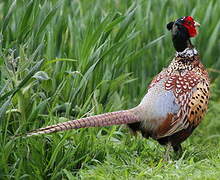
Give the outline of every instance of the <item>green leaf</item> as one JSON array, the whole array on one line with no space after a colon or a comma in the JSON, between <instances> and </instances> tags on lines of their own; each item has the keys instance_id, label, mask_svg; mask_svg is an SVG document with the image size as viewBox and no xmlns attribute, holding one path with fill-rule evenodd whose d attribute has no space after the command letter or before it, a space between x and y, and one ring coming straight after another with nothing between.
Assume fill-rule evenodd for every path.
<instances>
[{"instance_id":1,"label":"green leaf","mask_svg":"<svg viewBox=\"0 0 220 180\"><path fill-rule=\"evenodd\" d=\"M41 60L34 65L33 67L26 76L19 84L13 93L13 97L16 92L17 92L29 81L36 71L38 71L44 62L44 59Z\"/></svg>"},{"instance_id":2,"label":"green leaf","mask_svg":"<svg viewBox=\"0 0 220 180\"><path fill-rule=\"evenodd\" d=\"M78 60L74 59L62 58L57 58L55 59L46 61L45 64L45 65L49 65L49 64L62 61L71 62L75 62Z\"/></svg>"},{"instance_id":3,"label":"green leaf","mask_svg":"<svg viewBox=\"0 0 220 180\"><path fill-rule=\"evenodd\" d=\"M71 179L75 179L75 176L69 171L65 169L63 169L64 172L69 180Z\"/></svg>"},{"instance_id":4,"label":"green leaf","mask_svg":"<svg viewBox=\"0 0 220 180\"><path fill-rule=\"evenodd\" d=\"M44 19L41 24L36 34L36 37L38 37L40 33L44 31L46 27L50 22L54 16L57 10L60 6L60 4L56 5L52 10L51 9Z\"/></svg>"},{"instance_id":5,"label":"green leaf","mask_svg":"<svg viewBox=\"0 0 220 180\"><path fill-rule=\"evenodd\" d=\"M133 19L134 17L136 8L131 8L131 10L129 10L126 16L126 17L122 23L120 28L117 34L116 35L115 39L114 41L116 42L120 40L120 39L125 33L129 26L132 22L134 19Z\"/></svg>"},{"instance_id":6,"label":"green leaf","mask_svg":"<svg viewBox=\"0 0 220 180\"><path fill-rule=\"evenodd\" d=\"M42 71L40 71L36 72L33 76L33 78L40 80L46 80L50 79L50 78L46 72Z\"/></svg>"},{"instance_id":7,"label":"green leaf","mask_svg":"<svg viewBox=\"0 0 220 180\"><path fill-rule=\"evenodd\" d=\"M5 31L7 27L13 12L14 12L14 11L16 7L17 0L14 0L10 7L6 16L3 21L2 32L6 32Z\"/></svg>"},{"instance_id":8,"label":"green leaf","mask_svg":"<svg viewBox=\"0 0 220 180\"><path fill-rule=\"evenodd\" d=\"M45 109L46 105L51 98L48 98L46 99L41 102L34 108L33 108L32 112L31 112L29 117L28 118L28 122L32 122L33 120L37 118L38 114L40 113Z\"/></svg>"},{"instance_id":9,"label":"green leaf","mask_svg":"<svg viewBox=\"0 0 220 180\"><path fill-rule=\"evenodd\" d=\"M0 97L0 101L4 100L6 98L11 95L12 95L12 97L28 82L34 74L34 73L38 71L42 65L44 61L45 60L40 60L40 61L36 63L25 77L18 85L15 89L16 90L12 90L6 93Z\"/></svg>"},{"instance_id":10,"label":"green leaf","mask_svg":"<svg viewBox=\"0 0 220 180\"><path fill-rule=\"evenodd\" d=\"M11 97L10 95L0 108L0 124L1 122L2 121L5 114L7 110L9 105L10 105L11 101Z\"/></svg>"},{"instance_id":11,"label":"green leaf","mask_svg":"<svg viewBox=\"0 0 220 180\"><path fill-rule=\"evenodd\" d=\"M28 30L27 25L28 27L28 23L31 17L31 14L33 10L34 5L34 1L32 0L31 0L25 8L25 10L26 10L22 19L19 26L18 30L19 36L18 34L18 39L21 39L21 35L22 37Z\"/></svg>"}]
</instances>

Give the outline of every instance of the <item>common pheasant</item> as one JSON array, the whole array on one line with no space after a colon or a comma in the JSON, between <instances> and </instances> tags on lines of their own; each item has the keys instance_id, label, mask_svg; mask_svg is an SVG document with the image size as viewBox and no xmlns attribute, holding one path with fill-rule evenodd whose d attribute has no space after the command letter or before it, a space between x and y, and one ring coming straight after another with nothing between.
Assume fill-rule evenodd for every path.
<instances>
[{"instance_id":1,"label":"common pheasant","mask_svg":"<svg viewBox=\"0 0 220 180\"><path fill-rule=\"evenodd\" d=\"M197 32L196 27L200 25L190 16L186 16L178 19L175 21L167 24L167 29L171 31L173 44L176 50L176 54L171 63L168 67L160 72L152 81L149 86L146 94L139 105L131 109L92 116L76 120L73 120L49 126L28 132L26 136L36 135L81 128L127 124L132 131L139 132L146 138L150 137L156 140L163 145L169 145L173 147L174 151L181 149L181 143L188 138L196 127L198 126L206 111L210 94L209 91L209 83L210 85L208 74L201 62L198 52L193 46L189 38L196 36Z\"/></svg>"}]
</instances>

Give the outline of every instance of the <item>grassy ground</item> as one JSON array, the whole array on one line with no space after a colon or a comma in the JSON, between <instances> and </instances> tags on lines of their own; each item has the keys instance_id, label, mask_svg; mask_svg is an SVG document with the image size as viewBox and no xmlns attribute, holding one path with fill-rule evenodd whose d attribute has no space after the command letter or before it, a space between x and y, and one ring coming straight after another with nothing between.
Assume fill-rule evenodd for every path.
<instances>
[{"instance_id":1,"label":"grassy ground","mask_svg":"<svg viewBox=\"0 0 220 180\"><path fill-rule=\"evenodd\" d=\"M53 0L49 1L33 0L6 1L0 2L0 125L0 179L109 179L219 179L220 175L220 83L220 53L219 49L220 37L219 31L220 27L220 5L217 0L191 1L158 0L140 1L127 0L123 1L113 0L97 1L93 0L73 1ZM201 23L200 34L193 42L201 54L203 62L209 70L212 83L212 96L208 113L201 125L187 141L183 143L184 151L183 155L179 158L174 155L171 162L163 162L163 156L164 148L154 141L132 136L124 126L83 129L55 134L16 140L11 138L15 134L51 124L94 114L130 108L138 104L146 91L146 87L154 75L170 62L174 53L169 32L166 29L166 24L172 20L185 15L192 15Z\"/></svg>"}]
</instances>

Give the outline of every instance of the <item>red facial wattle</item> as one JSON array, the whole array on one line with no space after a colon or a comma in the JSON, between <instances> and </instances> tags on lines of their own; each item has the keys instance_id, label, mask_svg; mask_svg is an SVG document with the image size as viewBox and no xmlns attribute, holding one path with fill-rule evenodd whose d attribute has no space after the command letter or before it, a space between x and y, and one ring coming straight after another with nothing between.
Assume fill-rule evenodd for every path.
<instances>
[{"instance_id":1,"label":"red facial wattle","mask_svg":"<svg viewBox=\"0 0 220 180\"><path fill-rule=\"evenodd\" d=\"M195 23L194 19L190 16L188 16L184 18L184 21L183 26L187 28L189 33L190 38L191 37L195 37L197 35L197 31L195 25Z\"/></svg>"}]
</instances>

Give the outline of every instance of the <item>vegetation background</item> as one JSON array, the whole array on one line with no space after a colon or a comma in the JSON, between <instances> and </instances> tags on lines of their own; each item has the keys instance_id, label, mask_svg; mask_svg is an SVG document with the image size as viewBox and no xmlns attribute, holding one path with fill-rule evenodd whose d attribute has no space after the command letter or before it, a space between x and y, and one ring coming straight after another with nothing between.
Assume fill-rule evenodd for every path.
<instances>
[{"instance_id":1,"label":"vegetation background","mask_svg":"<svg viewBox=\"0 0 220 180\"><path fill-rule=\"evenodd\" d=\"M218 0L146 0L51 0L1 0L0 5L0 126L0 179L151 179L220 179L220 77L220 4ZM201 24L200 33L193 41L201 55L202 61L208 69L210 74L212 95L207 115L202 123L188 140L183 143L184 152L180 158L173 157L172 162L163 162L164 148L151 139L147 140L138 136L132 136L127 129L122 126L82 129L37 137L13 139L13 135L26 132L29 130L60 122L96 114L134 107L138 104L145 93L150 80L170 62L175 52L172 46L170 34L166 29L166 23L186 15L192 15Z\"/></svg>"}]
</instances>

